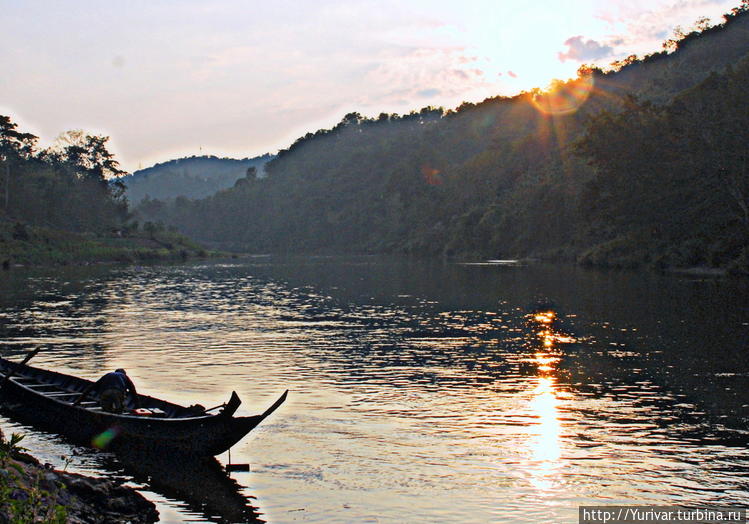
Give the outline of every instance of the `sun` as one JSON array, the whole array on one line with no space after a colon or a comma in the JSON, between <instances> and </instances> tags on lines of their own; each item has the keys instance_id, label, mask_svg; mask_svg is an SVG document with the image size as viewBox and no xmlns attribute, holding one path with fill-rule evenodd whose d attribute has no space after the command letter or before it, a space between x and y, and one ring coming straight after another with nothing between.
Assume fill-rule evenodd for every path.
<instances>
[{"instance_id":1,"label":"sun","mask_svg":"<svg viewBox=\"0 0 749 524\"><path fill-rule=\"evenodd\" d=\"M594 87L595 82L593 73L585 72L575 79L565 82L557 80L553 81L550 87L544 91L538 90L534 91L532 96L531 101L536 109L545 115L558 116L571 114L577 111L588 99Z\"/></svg>"}]
</instances>

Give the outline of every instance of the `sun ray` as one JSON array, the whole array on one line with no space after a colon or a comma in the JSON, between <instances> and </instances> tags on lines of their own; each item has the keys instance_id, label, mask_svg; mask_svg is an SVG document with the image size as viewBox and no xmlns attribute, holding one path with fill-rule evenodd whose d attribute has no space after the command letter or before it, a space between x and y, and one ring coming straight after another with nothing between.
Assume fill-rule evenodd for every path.
<instances>
[{"instance_id":1,"label":"sun ray","mask_svg":"<svg viewBox=\"0 0 749 524\"><path fill-rule=\"evenodd\" d=\"M588 99L594 88L595 82L595 75L589 72L582 74L575 79L567 82L563 82L558 80L553 81L549 89L543 91L539 90L534 91L532 99L533 105L540 112L546 115L555 116L560 116L572 114L579 110Z\"/></svg>"}]
</instances>

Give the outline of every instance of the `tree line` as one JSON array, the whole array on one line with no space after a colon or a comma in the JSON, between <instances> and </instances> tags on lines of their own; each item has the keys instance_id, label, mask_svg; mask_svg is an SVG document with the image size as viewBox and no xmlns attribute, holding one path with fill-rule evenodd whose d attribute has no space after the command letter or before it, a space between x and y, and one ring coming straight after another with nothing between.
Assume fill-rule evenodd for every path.
<instances>
[{"instance_id":1,"label":"tree line","mask_svg":"<svg viewBox=\"0 0 749 524\"><path fill-rule=\"evenodd\" d=\"M124 196L124 187L116 178L124 173L107 147L108 137L87 134L82 131L69 131L61 135L52 147L41 149L37 147L38 138L30 133L22 132L9 116L0 115L0 175L2 179L0 198L0 218L10 221L77 232L105 233L122 226L128 216L127 202Z\"/></svg>"},{"instance_id":2,"label":"tree line","mask_svg":"<svg viewBox=\"0 0 749 524\"><path fill-rule=\"evenodd\" d=\"M634 254L639 250L654 263L661 265L696 265L725 266L734 261L745 267L749 260L747 241L749 237L749 107L746 88L749 82L749 56L723 73L713 73L704 81L674 98L669 104L659 105L630 99L623 110L616 113L604 112L591 120L578 148L595 168L595 175L584 188L581 201L588 203L584 210L584 216L591 232L596 233L600 244L585 255L594 263L604 261L614 252L623 248Z\"/></svg>"}]
</instances>

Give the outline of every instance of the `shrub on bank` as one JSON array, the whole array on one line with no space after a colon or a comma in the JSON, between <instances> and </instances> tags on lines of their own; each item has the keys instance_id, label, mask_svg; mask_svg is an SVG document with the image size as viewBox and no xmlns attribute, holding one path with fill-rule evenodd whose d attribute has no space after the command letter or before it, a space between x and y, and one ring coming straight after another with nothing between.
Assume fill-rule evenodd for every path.
<instances>
[{"instance_id":1,"label":"shrub on bank","mask_svg":"<svg viewBox=\"0 0 749 524\"><path fill-rule=\"evenodd\" d=\"M211 254L197 244L174 232L164 230L153 234L130 231L130 235L125 237L117 231L108 236L99 236L88 233L75 233L45 228L39 228L17 223L13 224L7 221L0 221L0 262L6 269L15 264L26 265L65 265L69 264L107 262L128 263L147 262L163 260L186 260L193 257L205 257Z\"/></svg>"}]
</instances>

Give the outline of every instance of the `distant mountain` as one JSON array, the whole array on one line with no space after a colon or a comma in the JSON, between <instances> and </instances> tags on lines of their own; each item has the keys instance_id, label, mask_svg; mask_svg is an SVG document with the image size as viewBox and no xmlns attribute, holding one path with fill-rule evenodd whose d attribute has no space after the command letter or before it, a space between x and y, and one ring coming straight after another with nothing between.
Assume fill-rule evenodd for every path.
<instances>
[{"instance_id":1,"label":"distant mountain","mask_svg":"<svg viewBox=\"0 0 749 524\"><path fill-rule=\"evenodd\" d=\"M255 167L259 179L264 176L264 165L274 156L267 154L254 158L236 159L211 156L193 156L167 161L135 172L119 179L126 186L126 196L131 204L136 205L147 196L153 199L167 200L182 196L192 199L204 198L222 190L233 186L237 180L246 176L248 168Z\"/></svg>"}]
</instances>

